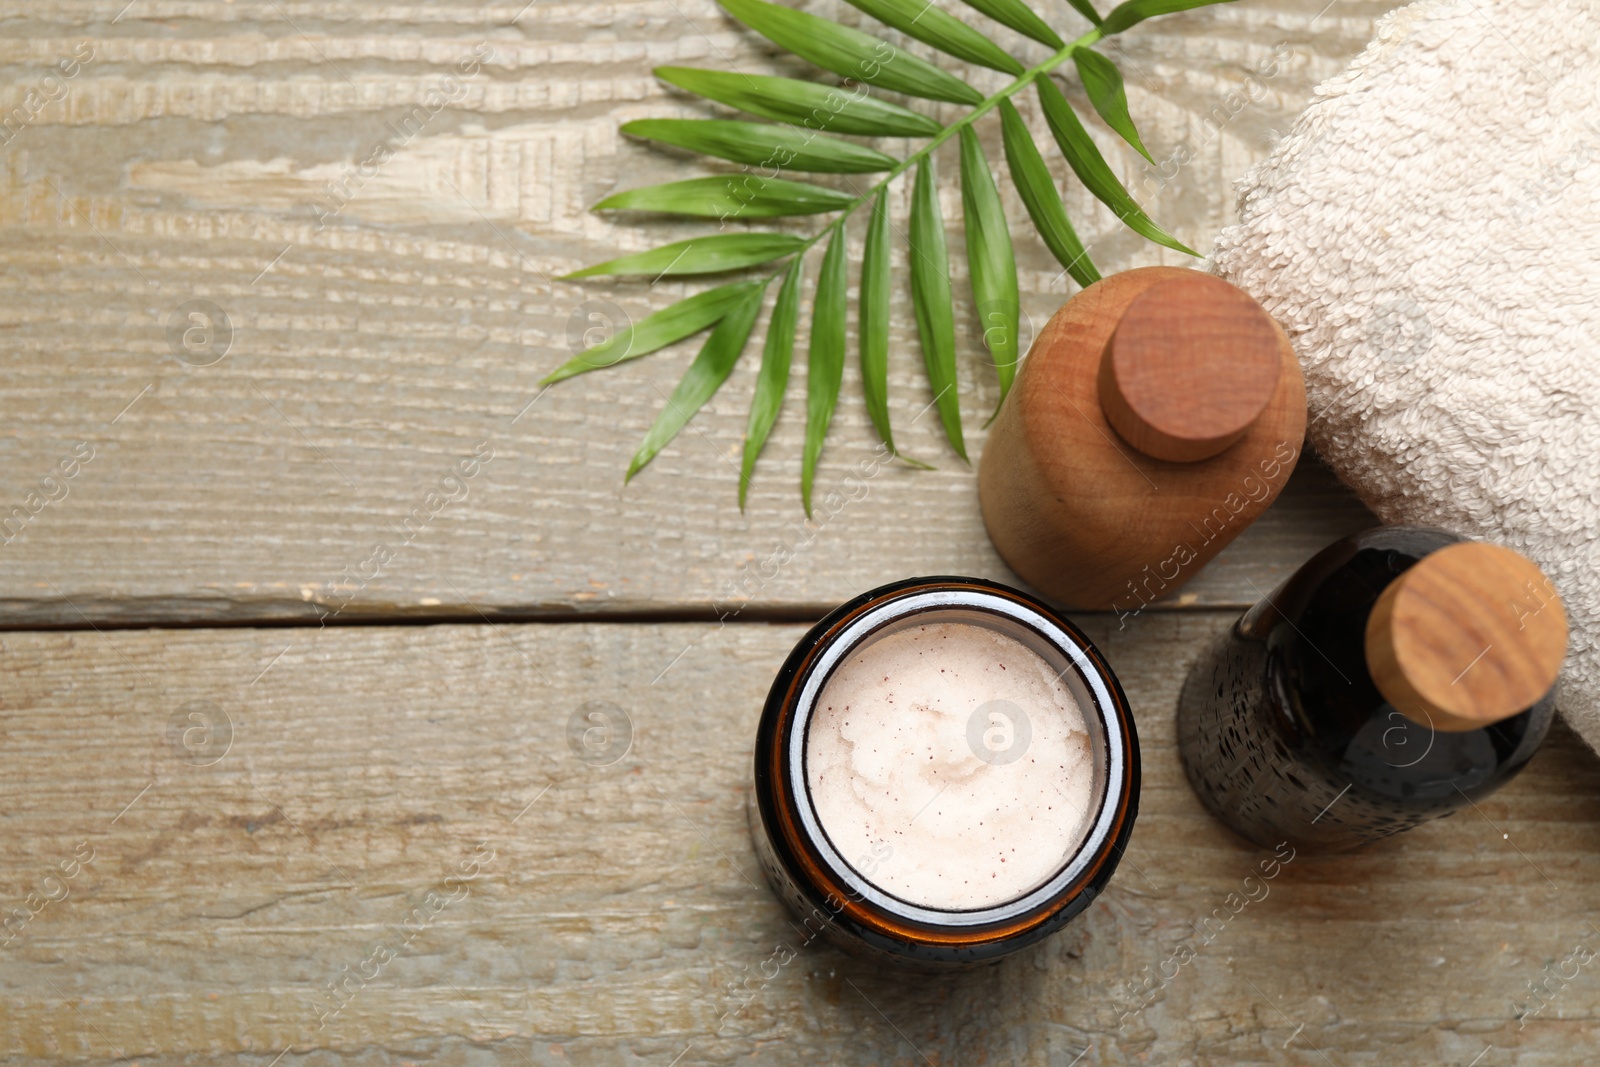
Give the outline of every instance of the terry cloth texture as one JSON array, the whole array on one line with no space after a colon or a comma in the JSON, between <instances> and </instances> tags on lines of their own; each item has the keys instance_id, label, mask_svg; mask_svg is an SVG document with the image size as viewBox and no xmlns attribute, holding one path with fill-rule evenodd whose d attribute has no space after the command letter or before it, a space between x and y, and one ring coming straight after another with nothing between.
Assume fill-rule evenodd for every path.
<instances>
[{"instance_id":1,"label":"terry cloth texture","mask_svg":"<svg viewBox=\"0 0 1600 1067\"><path fill-rule=\"evenodd\" d=\"M1536 561L1553 580L1566 606L1573 635L1557 701L1566 718L1592 747L1600 748L1600 294L1600 5L1592 0L1422 0L1383 18L1375 41L1344 72L1322 85L1290 133L1240 184L1241 223L1220 234L1210 267L1262 301L1291 334L1306 373L1311 444L1384 522L1424 523L1510 546Z\"/></svg>"}]
</instances>

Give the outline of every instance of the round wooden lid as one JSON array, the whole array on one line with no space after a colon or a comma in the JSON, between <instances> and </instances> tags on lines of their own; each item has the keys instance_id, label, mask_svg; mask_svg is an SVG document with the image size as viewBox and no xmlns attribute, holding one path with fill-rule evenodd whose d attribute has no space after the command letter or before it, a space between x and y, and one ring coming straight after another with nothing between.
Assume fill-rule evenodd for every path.
<instances>
[{"instance_id":1,"label":"round wooden lid","mask_svg":"<svg viewBox=\"0 0 1600 1067\"><path fill-rule=\"evenodd\" d=\"M1132 447L1153 458L1176 462L1194 462L1220 453L1240 438L1265 409L1274 394L1282 369L1280 342L1274 321L1256 301L1226 281L1198 272L1156 284L1135 298L1123 315L1106 348L1100 368L1099 395L1107 420Z\"/></svg>"},{"instance_id":2,"label":"round wooden lid","mask_svg":"<svg viewBox=\"0 0 1600 1067\"><path fill-rule=\"evenodd\" d=\"M1399 711L1420 724L1451 733L1476 729L1515 715L1539 701L1554 686L1566 651L1568 632L1565 610L1552 584L1536 565L1510 548L1481 542L1462 542L1434 551L1411 567L1385 589L1369 617L1365 638L1366 663L1379 691Z\"/></svg>"}]
</instances>

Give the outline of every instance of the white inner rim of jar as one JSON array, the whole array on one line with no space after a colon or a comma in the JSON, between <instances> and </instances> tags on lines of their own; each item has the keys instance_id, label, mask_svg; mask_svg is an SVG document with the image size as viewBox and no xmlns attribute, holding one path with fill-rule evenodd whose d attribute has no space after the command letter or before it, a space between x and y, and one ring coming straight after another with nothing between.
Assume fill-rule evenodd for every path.
<instances>
[{"instance_id":1,"label":"white inner rim of jar","mask_svg":"<svg viewBox=\"0 0 1600 1067\"><path fill-rule=\"evenodd\" d=\"M1012 919L1049 902L1074 881L1101 851L1110 835L1120 800L1127 756L1118 724L1108 719L1115 700L1095 664L1068 633L1031 608L994 594L976 590L941 590L904 596L864 614L843 631L819 654L800 693L787 740L789 785L806 835L833 873L855 895L900 918L938 925L973 926ZM974 910L950 910L922 907L887 893L866 880L834 848L820 824L811 799L805 765L807 735L818 697L836 666L866 638L890 622L930 610L947 608L974 609L1011 619L1044 638L1068 661L1092 698L1082 710L1091 734L1091 743L1105 753L1105 791L1095 800L1096 812L1074 854L1060 871L1027 894L1002 904Z\"/></svg>"}]
</instances>

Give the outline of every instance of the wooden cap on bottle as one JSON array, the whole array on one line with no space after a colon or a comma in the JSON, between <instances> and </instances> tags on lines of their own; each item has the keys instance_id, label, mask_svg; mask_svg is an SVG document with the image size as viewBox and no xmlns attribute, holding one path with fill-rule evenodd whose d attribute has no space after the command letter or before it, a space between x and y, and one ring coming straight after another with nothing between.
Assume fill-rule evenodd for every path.
<instances>
[{"instance_id":1,"label":"wooden cap on bottle","mask_svg":"<svg viewBox=\"0 0 1600 1067\"><path fill-rule=\"evenodd\" d=\"M1391 583L1380 596L1367 622L1365 648L1368 669L1380 693L1400 712L1420 724L1450 733L1477 729L1518 714L1543 698L1555 684L1566 651L1568 632L1565 610L1551 583L1535 564L1509 548L1481 542L1460 542L1425 556Z\"/></svg>"},{"instance_id":2,"label":"wooden cap on bottle","mask_svg":"<svg viewBox=\"0 0 1600 1067\"><path fill-rule=\"evenodd\" d=\"M1106 419L1131 446L1154 459L1191 463L1217 455L1243 436L1272 400L1282 369L1280 340L1272 319L1257 302L1233 285L1209 275L1192 271L1192 276L1160 282L1140 294L1126 309L1103 353L1097 389Z\"/></svg>"}]
</instances>

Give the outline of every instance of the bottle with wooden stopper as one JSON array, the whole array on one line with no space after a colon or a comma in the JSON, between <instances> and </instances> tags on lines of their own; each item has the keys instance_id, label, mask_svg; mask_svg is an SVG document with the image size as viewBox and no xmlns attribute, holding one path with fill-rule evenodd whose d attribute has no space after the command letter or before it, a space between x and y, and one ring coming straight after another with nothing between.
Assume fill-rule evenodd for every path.
<instances>
[{"instance_id":1,"label":"bottle with wooden stopper","mask_svg":"<svg viewBox=\"0 0 1600 1067\"><path fill-rule=\"evenodd\" d=\"M1491 793L1519 772L1544 737L1553 715L1553 688L1568 644L1566 615L1553 586L1535 564L1507 548L1424 527L1393 526L1362 532L1326 548L1216 639L1190 671L1181 693L1177 720L1179 748L1190 783L1212 813L1243 836L1267 848L1286 841L1298 849L1328 852L1350 850L1451 813Z\"/></svg>"},{"instance_id":2,"label":"bottle with wooden stopper","mask_svg":"<svg viewBox=\"0 0 1600 1067\"><path fill-rule=\"evenodd\" d=\"M1284 332L1254 300L1227 282L1196 271L1152 266L1110 276L1075 295L1054 315L1035 341L991 430L980 465L980 501L990 538L1013 571L1048 596L1071 607L1131 614L1186 582L1276 498L1299 456L1305 425L1305 392L1298 362Z\"/></svg>"}]
</instances>

